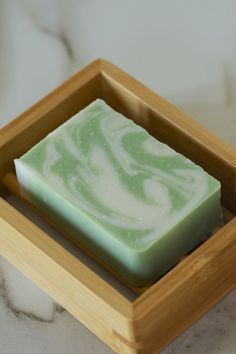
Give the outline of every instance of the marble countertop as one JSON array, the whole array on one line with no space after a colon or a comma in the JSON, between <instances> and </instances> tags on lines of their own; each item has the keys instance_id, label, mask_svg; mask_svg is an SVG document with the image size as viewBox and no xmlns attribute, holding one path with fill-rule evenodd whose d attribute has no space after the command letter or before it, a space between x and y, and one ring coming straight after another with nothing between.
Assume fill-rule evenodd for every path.
<instances>
[{"instance_id":1,"label":"marble countertop","mask_svg":"<svg viewBox=\"0 0 236 354\"><path fill-rule=\"evenodd\" d=\"M4 125L90 61L99 57L103 57L113 62L194 117L211 130L228 142L236 146L236 24L235 20L236 6L235 1L195 0L164 1L158 0L141 1L133 0L116 2L108 0L1 0L0 8L0 127ZM22 274L0 256L0 354L89 354L112 353L112 351ZM236 290L230 294L198 322L184 333L165 349L161 354L236 354ZM8 201L16 204L13 199Z\"/></svg>"}]
</instances>

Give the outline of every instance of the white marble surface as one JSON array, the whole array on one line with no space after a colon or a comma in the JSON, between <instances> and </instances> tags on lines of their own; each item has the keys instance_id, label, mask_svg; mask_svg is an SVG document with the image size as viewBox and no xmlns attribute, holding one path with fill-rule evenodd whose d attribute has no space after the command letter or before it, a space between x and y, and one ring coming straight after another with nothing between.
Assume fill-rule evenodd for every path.
<instances>
[{"instance_id":1,"label":"white marble surface","mask_svg":"<svg viewBox=\"0 0 236 354\"><path fill-rule=\"evenodd\" d=\"M0 7L0 126L5 124L60 83L70 75L94 58L104 57L112 61L195 117L204 125L230 143L236 145L236 4L234 0L195 0L166 1L156 0L143 1L139 0L120 1L102 0L1 0ZM101 342L84 327L56 304L45 294L1 257L0 259L0 354L74 354L111 353L112 351ZM161 354L236 354L236 292L232 292L202 319L165 349Z\"/></svg>"}]
</instances>

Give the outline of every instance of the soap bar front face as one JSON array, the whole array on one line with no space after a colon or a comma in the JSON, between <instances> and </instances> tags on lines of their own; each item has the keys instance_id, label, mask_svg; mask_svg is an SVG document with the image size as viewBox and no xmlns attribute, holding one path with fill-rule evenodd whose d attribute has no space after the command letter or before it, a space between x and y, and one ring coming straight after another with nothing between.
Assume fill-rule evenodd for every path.
<instances>
[{"instance_id":1,"label":"soap bar front face","mask_svg":"<svg viewBox=\"0 0 236 354\"><path fill-rule=\"evenodd\" d=\"M96 100L87 107L54 131L22 157L15 161L17 176L24 196L37 206L50 214L53 219L63 227L70 230L72 236L78 238L81 243L102 258L131 282L137 285L143 285L158 278L182 256L204 238L218 223L221 215L220 200L220 183L192 162L166 145L153 138L142 128L115 111L101 100Z\"/></svg>"}]
</instances>

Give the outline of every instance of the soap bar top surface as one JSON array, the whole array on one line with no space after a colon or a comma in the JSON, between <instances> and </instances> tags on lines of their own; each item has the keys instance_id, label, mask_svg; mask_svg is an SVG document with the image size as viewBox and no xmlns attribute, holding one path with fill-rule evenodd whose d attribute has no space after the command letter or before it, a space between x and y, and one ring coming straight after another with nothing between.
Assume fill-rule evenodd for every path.
<instances>
[{"instance_id":1,"label":"soap bar top surface","mask_svg":"<svg viewBox=\"0 0 236 354\"><path fill-rule=\"evenodd\" d=\"M39 178L69 203L75 206L86 216L127 247L142 251L149 247L179 223L206 199L220 189L220 183L191 161L151 136L142 128L114 110L99 98L55 130L23 156L19 160L36 173Z\"/></svg>"}]
</instances>

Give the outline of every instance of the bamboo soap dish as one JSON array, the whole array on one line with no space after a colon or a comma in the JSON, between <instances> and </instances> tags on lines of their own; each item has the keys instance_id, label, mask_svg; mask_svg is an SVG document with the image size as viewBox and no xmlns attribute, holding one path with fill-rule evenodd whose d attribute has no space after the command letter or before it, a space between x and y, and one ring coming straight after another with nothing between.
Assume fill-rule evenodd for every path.
<instances>
[{"instance_id":1,"label":"bamboo soap dish","mask_svg":"<svg viewBox=\"0 0 236 354\"><path fill-rule=\"evenodd\" d=\"M0 131L0 245L1 255L29 277L69 312L101 339L117 353L157 353L184 330L199 318L229 292L235 288L236 282L235 262L236 250L236 151L153 92L110 63L104 60L97 60L89 65ZM112 107L145 128L153 136L173 148L204 168L208 172L222 183L222 202L224 213L224 223L201 245L189 254L158 281L145 289L132 288L137 295L135 300L128 299L109 282L72 254L50 236L13 207L5 198L11 193L20 197L19 187L16 179L13 160L22 155L52 131L97 98L102 98ZM95 256L90 252L89 256L97 261ZM42 214L32 206L36 214Z\"/></svg>"}]
</instances>

